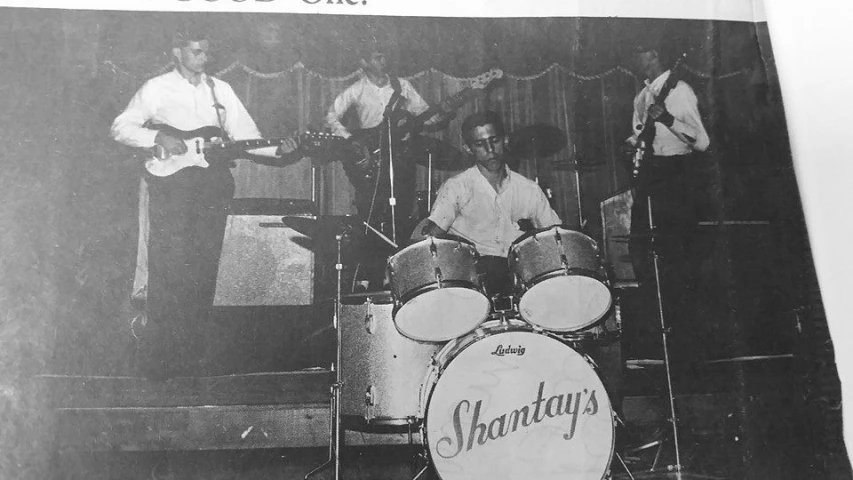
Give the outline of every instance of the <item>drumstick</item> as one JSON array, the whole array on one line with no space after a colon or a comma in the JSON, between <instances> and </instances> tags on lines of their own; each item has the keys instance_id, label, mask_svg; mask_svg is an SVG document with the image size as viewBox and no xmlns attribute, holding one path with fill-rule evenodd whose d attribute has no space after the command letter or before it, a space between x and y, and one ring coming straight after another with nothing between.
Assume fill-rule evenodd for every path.
<instances>
[{"instance_id":1,"label":"drumstick","mask_svg":"<svg viewBox=\"0 0 853 480\"><path fill-rule=\"evenodd\" d=\"M398 245L389 238L373 227L366 222L362 222L365 226L376 234L381 238L387 243L393 247L395 248L399 248Z\"/></svg>"}]
</instances>

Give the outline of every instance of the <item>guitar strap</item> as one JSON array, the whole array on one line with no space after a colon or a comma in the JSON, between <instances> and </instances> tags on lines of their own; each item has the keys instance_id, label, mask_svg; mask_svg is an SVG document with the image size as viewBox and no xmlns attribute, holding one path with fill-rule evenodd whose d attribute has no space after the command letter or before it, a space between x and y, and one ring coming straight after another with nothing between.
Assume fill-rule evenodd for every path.
<instances>
[{"instance_id":1,"label":"guitar strap","mask_svg":"<svg viewBox=\"0 0 853 480\"><path fill-rule=\"evenodd\" d=\"M383 115L385 119L388 119L393 111L395 106L402 96L402 90L400 81L398 77L389 75L390 84L393 90L393 93L386 107Z\"/></svg>"},{"instance_id":2,"label":"guitar strap","mask_svg":"<svg viewBox=\"0 0 853 480\"><path fill-rule=\"evenodd\" d=\"M671 69L670 73L655 100L654 104L664 104L665 101L670 93L677 84L679 80L674 69ZM641 138L647 139L650 146L653 145L653 141L656 133L656 129L655 122L648 118L647 117L646 127L640 135Z\"/></svg>"},{"instance_id":3,"label":"guitar strap","mask_svg":"<svg viewBox=\"0 0 853 480\"><path fill-rule=\"evenodd\" d=\"M206 81L211 91L213 102L213 107L216 113L218 123L223 135L228 136L227 131L225 128L222 113L225 109L224 105L219 102L216 95L214 82L212 76L206 76ZM230 138L223 138L223 141L228 141Z\"/></svg>"}]
</instances>

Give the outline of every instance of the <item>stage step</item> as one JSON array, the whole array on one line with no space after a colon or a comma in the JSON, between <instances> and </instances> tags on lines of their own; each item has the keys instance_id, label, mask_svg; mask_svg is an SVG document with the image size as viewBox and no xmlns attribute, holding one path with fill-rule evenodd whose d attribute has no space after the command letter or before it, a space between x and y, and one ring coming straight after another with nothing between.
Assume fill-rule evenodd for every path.
<instances>
[{"instance_id":1,"label":"stage step","mask_svg":"<svg viewBox=\"0 0 853 480\"><path fill-rule=\"evenodd\" d=\"M327 371L303 371L200 378L179 378L160 383L132 377L41 376L36 379L50 396L56 445L60 450L101 451L231 450L240 449L321 447L329 444L329 388L332 375ZM720 394L678 395L679 422L694 432L705 429L718 429L721 422L733 409L731 396ZM626 420L639 426L658 423L667 416L667 400L656 396L634 396L625 398L623 407ZM346 431L344 444L354 446L420 443L420 435L415 431L411 439L407 433L369 433Z\"/></svg>"}]
</instances>

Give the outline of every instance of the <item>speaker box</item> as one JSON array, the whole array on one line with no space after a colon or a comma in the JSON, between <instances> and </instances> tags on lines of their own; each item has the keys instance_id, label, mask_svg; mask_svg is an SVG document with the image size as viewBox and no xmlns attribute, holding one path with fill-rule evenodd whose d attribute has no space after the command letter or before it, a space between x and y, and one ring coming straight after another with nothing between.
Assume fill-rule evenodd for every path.
<instances>
[{"instance_id":1,"label":"speaker box","mask_svg":"<svg viewBox=\"0 0 853 480\"><path fill-rule=\"evenodd\" d=\"M301 205L306 201L263 201L237 200L232 206L226 225L214 297L214 306L288 306L311 305L314 300L315 261L309 238L282 223L282 216L298 216L312 219L317 217L310 213L310 205Z\"/></svg>"}]
</instances>

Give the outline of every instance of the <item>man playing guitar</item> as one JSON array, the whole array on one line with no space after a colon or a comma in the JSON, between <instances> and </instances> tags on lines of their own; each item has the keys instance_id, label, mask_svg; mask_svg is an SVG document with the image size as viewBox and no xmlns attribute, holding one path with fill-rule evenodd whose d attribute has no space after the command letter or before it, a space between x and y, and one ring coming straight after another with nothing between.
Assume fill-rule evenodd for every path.
<instances>
[{"instance_id":1,"label":"man playing guitar","mask_svg":"<svg viewBox=\"0 0 853 480\"><path fill-rule=\"evenodd\" d=\"M327 111L326 121L333 133L351 141L343 167L356 190L356 207L359 217L375 227L396 242L409 236L416 220L412 216L415 208L416 176L415 161L406 152L406 142L412 134L419 133L409 125L402 122L406 117L400 114L422 115L430 110L429 106L407 80L389 75L386 56L378 44L372 41L366 43L359 60L364 76L338 95ZM426 128L433 131L446 127L453 114L449 111L441 110L424 122ZM365 245L366 250L375 251L379 264L379 271L367 274L371 282L380 282L384 274L384 261L387 255L382 255L380 243L374 249ZM360 131L352 132L343 125L342 118L349 109L355 110ZM394 224L391 219L391 184L388 164L389 151L393 162ZM389 142L386 118L391 118L391 142Z\"/></svg>"},{"instance_id":2,"label":"man playing guitar","mask_svg":"<svg viewBox=\"0 0 853 480\"><path fill-rule=\"evenodd\" d=\"M641 284L655 281L649 257L649 248L653 245L662 258L667 269L662 276L664 295L670 302L665 302L664 308L673 320L690 312L688 291L696 291L699 268L688 262L696 259L699 250L692 248L699 219L698 173L703 159L701 153L708 149L710 141L699 114L697 98L692 88L678 77L678 68L667 69L656 48L639 47L633 52L636 69L645 81L645 86L635 98L632 125L633 134L625 142L633 154L634 186L634 201L631 214L631 228L632 240L629 246L635 273ZM655 227L653 233L649 231L649 198Z\"/></svg>"},{"instance_id":3,"label":"man playing guitar","mask_svg":"<svg viewBox=\"0 0 853 480\"><path fill-rule=\"evenodd\" d=\"M156 379L197 373L199 352L193 350L196 329L204 328L207 313L212 304L229 203L236 188L229 167L233 158L216 162L212 151L205 159L202 144L188 145L178 132L200 131L211 128L234 140L261 139L257 126L229 84L206 74L205 68L209 55L209 42L203 32L177 32L172 42L175 69L147 81L131 99L127 107L115 120L111 129L112 137L120 143L159 152L147 159L144 181L148 191L148 277L146 299L147 325L140 338L139 363L144 375ZM297 143L289 137L280 143L273 156L297 154ZM171 160L190 158L186 165ZM163 170L163 165L175 164L175 168ZM229 153L223 150L216 157Z\"/></svg>"}]
</instances>

